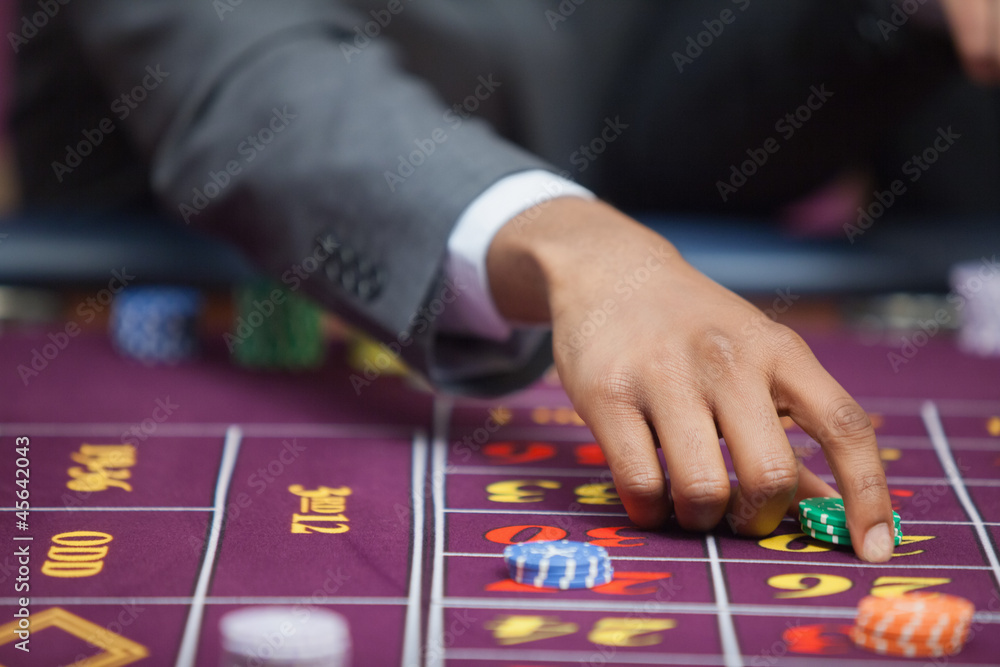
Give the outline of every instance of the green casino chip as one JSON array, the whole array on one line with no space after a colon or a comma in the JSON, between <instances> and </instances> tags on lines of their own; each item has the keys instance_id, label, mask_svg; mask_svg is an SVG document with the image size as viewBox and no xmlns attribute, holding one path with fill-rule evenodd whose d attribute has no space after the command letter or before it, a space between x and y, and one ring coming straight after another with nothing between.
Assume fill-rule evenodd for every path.
<instances>
[{"instance_id":1,"label":"green casino chip","mask_svg":"<svg viewBox=\"0 0 1000 667\"><path fill-rule=\"evenodd\" d=\"M801 501L799 507L801 516L814 522L842 527L846 527L846 515L842 499L834 498L809 498ZM898 527L900 524L900 517L898 513L893 511L894 522Z\"/></svg>"},{"instance_id":2,"label":"green casino chip","mask_svg":"<svg viewBox=\"0 0 1000 667\"><path fill-rule=\"evenodd\" d=\"M849 535L849 530L844 526L839 526L831 524L825 524L804 518L800 521L802 528L833 535L840 535L844 536ZM895 529L898 533L902 528L898 522L895 525Z\"/></svg>"},{"instance_id":3,"label":"green casino chip","mask_svg":"<svg viewBox=\"0 0 1000 667\"><path fill-rule=\"evenodd\" d=\"M804 519L800 522L804 532L814 531L818 533L823 533L829 535L844 536L849 537L849 530L845 527L830 525Z\"/></svg>"},{"instance_id":4,"label":"green casino chip","mask_svg":"<svg viewBox=\"0 0 1000 667\"><path fill-rule=\"evenodd\" d=\"M237 315L232 332L225 339L235 361L245 367L262 369L291 370L313 369L321 366L325 358L326 344L322 328L322 310L311 301L268 280L261 280L238 287L234 296Z\"/></svg>"},{"instance_id":5,"label":"green casino chip","mask_svg":"<svg viewBox=\"0 0 1000 667\"><path fill-rule=\"evenodd\" d=\"M851 541L848 536L832 535L804 528L804 533L817 540L822 541L840 546L851 546ZM901 543L902 535L898 529L895 533L894 545L897 546Z\"/></svg>"}]
</instances>

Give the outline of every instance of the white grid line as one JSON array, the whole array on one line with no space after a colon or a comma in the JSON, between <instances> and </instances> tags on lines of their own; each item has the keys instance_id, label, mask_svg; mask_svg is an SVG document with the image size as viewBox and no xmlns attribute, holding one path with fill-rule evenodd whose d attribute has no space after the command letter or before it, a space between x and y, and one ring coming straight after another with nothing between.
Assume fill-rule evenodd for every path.
<instances>
[{"instance_id":1,"label":"white grid line","mask_svg":"<svg viewBox=\"0 0 1000 667\"><path fill-rule=\"evenodd\" d=\"M214 511L214 507L103 507L31 507L32 512L118 512L141 512L145 511L156 512L210 512ZM12 511L16 511L15 508L5 508L0 508L0 512Z\"/></svg>"},{"instance_id":2,"label":"white grid line","mask_svg":"<svg viewBox=\"0 0 1000 667\"><path fill-rule=\"evenodd\" d=\"M593 517L626 518L628 513L569 511L492 509L482 508L445 508L445 514L485 514L508 515L532 515L545 517L552 516L570 516ZM971 521L918 520L917 520L907 520L906 525L974 525ZM792 517L785 516L781 521L798 524L798 520ZM986 526L1000 526L1000 522L984 522Z\"/></svg>"},{"instance_id":3,"label":"white grid line","mask_svg":"<svg viewBox=\"0 0 1000 667\"><path fill-rule=\"evenodd\" d=\"M484 514L593 517L627 518L627 512L606 512L564 511L538 510L508 510L477 508L444 508L446 514ZM180 512L212 512L214 507L121 507L99 506L95 507L32 507L31 512ZM907 520L906 525L976 525L971 521L915 520ZM13 512L20 511L12 507L0 507L0 512ZM983 521L983 526L1000 526L1000 522ZM794 518L786 517L781 521L798 523Z\"/></svg>"},{"instance_id":4,"label":"white grid line","mask_svg":"<svg viewBox=\"0 0 1000 667\"><path fill-rule=\"evenodd\" d=\"M655 610L669 612L683 610L689 613L705 613L717 616L725 656L709 656L710 659L724 658L724 662L710 662L706 664L740 665L751 657L741 656L733 615L832 617L850 619L856 615L856 607L830 608L730 604L726 592L721 563L742 563L788 565L790 560L720 558L714 536L708 535L710 558L641 557L615 556L618 561L709 562L712 572L717 604L657 605ZM561 611L576 611L580 609L581 600L476 599L448 597L443 600L445 608L474 607L485 609L535 609ZM500 474L530 476L594 477L606 469L568 468L538 468L493 466L448 466L448 473L470 475ZM528 510L507 510L446 508L443 512L453 514L507 514L553 516L578 515L583 513ZM920 570L954 570L991 571L989 566L920 565L892 564L891 569ZM649 610L649 602L613 604L587 600L587 610L628 611L638 609ZM948 484L950 480L944 477L893 476L889 478L890 483L901 485L916 485ZM452 649L448 651L448 659L497 659L497 653L492 650L483 651L480 658L479 649ZM844 563L810 562L811 567L872 568L871 564L848 562ZM926 436L906 436L913 442L922 444L921 450L932 451L934 446ZM913 525L975 525L974 522L912 521ZM443 556L463 556L497 558L496 554L444 552ZM969 480L970 486L1000 486L1000 480ZM552 661L572 659L567 651L550 651ZM627 513L586 512L587 516L627 517ZM517 658L526 660L540 658L533 651L523 656L519 652ZM977 444L984 443L995 449L997 442L977 438ZM984 618L982 622L997 623L1000 619ZM637 665L647 661L636 655ZM650 662L661 663L662 654ZM685 663L698 664L700 660L690 661L685 658ZM507 430L506 435L513 438L513 433ZM577 433L567 439L579 438Z\"/></svg>"},{"instance_id":5,"label":"white grid line","mask_svg":"<svg viewBox=\"0 0 1000 667\"><path fill-rule=\"evenodd\" d=\"M240 427L233 425L227 429L225 442L214 497L214 507L209 538L192 602L185 626L182 642L178 654L177 667L191 667L195 664L198 641L208 588L217 553L220 535L225 514L225 504L231 479L233 474L242 436Z\"/></svg>"},{"instance_id":6,"label":"white grid line","mask_svg":"<svg viewBox=\"0 0 1000 667\"><path fill-rule=\"evenodd\" d=\"M418 667L420 662L421 599L422 589L425 510L424 493L428 450L427 439L423 432L417 432L413 439L411 483L411 500L412 538L410 584L404 631L403 665Z\"/></svg>"},{"instance_id":7,"label":"white grid line","mask_svg":"<svg viewBox=\"0 0 1000 667\"><path fill-rule=\"evenodd\" d=\"M245 438L288 438L409 438L418 425L350 424L321 423L315 424L289 423L250 423L241 425ZM0 425L0 435L11 433L36 437L67 437L84 436L88 437L119 436L133 427L135 423L35 423L27 422ZM157 425L156 434L148 437L144 444L165 441L169 438L188 437L202 437L207 438L222 437L230 425L225 423L163 423Z\"/></svg>"},{"instance_id":8,"label":"white grid line","mask_svg":"<svg viewBox=\"0 0 1000 667\"><path fill-rule=\"evenodd\" d=\"M579 599L565 599L553 598L525 600L513 599L473 598L448 598L444 606L451 608L489 609L494 608L509 610L514 609L524 609L558 611L581 611L624 612L640 610L656 613L707 614L716 615L719 606L713 602L658 602L649 600L632 602L608 600L587 600L585 610L582 606L583 601ZM731 604L727 607L733 615L774 616L785 614L821 617L828 616L840 618L852 618L857 615L857 607L831 607L821 606L811 607L776 604L772 605L750 604Z\"/></svg>"},{"instance_id":9,"label":"white grid line","mask_svg":"<svg viewBox=\"0 0 1000 667\"><path fill-rule=\"evenodd\" d=\"M467 648L451 650L452 658L469 661L493 661L502 660L512 662L548 662L590 664L595 656L593 651L548 650L542 649ZM715 654L643 653L619 653L614 658L614 664L645 665L673 665L718 666L724 664L723 657ZM775 664L796 666L805 665L812 667L844 667L848 665L864 665L875 664L879 667L913 667L919 663L912 660L879 660L873 661L866 657L861 659L844 657L818 658L800 655L789 658L769 655L764 662L769 665ZM760 664L761 655L740 656L741 664L751 665ZM948 660L947 667L980 667L983 663L959 663Z\"/></svg>"},{"instance_id":10,"label":"white grid line","mask_svg":"<svg viewBox=\"0 0 1000 667\"><path fill-rule=\"evenodd\" d=\"M482 649L466 648L449 650L449 658L457 660L482 661L492 661L505 660L511 663L524 662L547 662L574 663L582 665L594 664L595 657L601 657L596 651L529 649L506 649L500 648ZM626 653L619 651L614 656L613 664L641 664L710 666L723 665L722 656L709 654L649 653Z\"/></svg>"},{"instance_id":11,"label":"white grid line","mask_svg":"<svg viewBox=\"0 0 1000 667\"><path fill-rule=\"evenodd\" d=\"M716 615L719 606L712 602L658 602L650 600L638 600L634 602L610 600L593 600L550 598L516 599L510 598L504 599L469 597L448 597L443 606L449 608L488 609L547 611L587 611L621 613L637 611L656 613L705 614ZM857 606L799 606L784 604L766 604L730 603L728 608L732 616L765 616L777 618L784 616L855 618L857 614ZM978 622L1000 624L1000 614L988 612L977 612L974 619Z\"/></svg>"},{"instance_id":12,"label":"white grid line","mask_svg":"<svg viewBox=\"0 0 1000 667\"><path fill-rule=\"evenodd\" d=\"M627 513L623 512L619 513L614 512L554 511L526 510L517 510L474 508L469 509L461 508L447 508L443 511L447 513L462 514L489 514L522 515L565 516L611 517L628 517Z\"/></svg>"},{"instance_id":13,"label":"white grid line","mask_svg":"<svg viewBox=\"0 0 1000 667\"><path fill-rule=\"evenodd\" d=\"M425 667L443 667L444 663L444 537L446 528L445 517L446 490L445 481L446 470L448 421L451 413L452 403L450 399L434 399L434 425L431 454L432 458L431 474L434 529L433 560L430 601L428 613Z\"/></svg>"},{"instance_id":14,"label":"white grid line","mask_svg":"<svg viewBox=\"0 0 1000 667\"><path fill-rule=\"evenodd\" d=\"M876 564L861 562L792 561L788 560L728 558L719 557L719 563L765 564L770 565L787 565L796 563L813 566L854 568L868 570L880 568L889 569L905 569L920 570L924 569L971 570L991 571L991 566L973 566L932 564L914 565L891 563ZM685 557L665 557L649 556L615 555L614 561L657 562L677 562L706 563L711 562L711 558ZM471 557L496 558L497 554L469 552L444 552L445 557Z\"/></svg>"},{"instance_id":15,"label":"white grid line","mask_svg":"<svg viewBox=\"0 0 1000 667\"><path fill-rule=\"evenodd\" d=\"M32 604L59 605L134 605L167 606L172 605L187 606L195 602L193 597L155 596L151 597L31 597ZM204 599L205 605L316 605L316 599L311 596L209 596ZM371 605L402 606L408 604L408 599L400 597L323 597L323 604L338 605L358 605L367 606ZM0 605L17 605L18 598L0 598Z\"/></svg>"},{"instance_id":16,"label":"white grid line","mask_svg":"<svg viewBox=\"0 0 1000 667\"><path fill-rule=\"evenodd\" d=\"M452 475L486 475L493 476L504 475L537 478L537 477L610 478L610 470L606 468L584 469L556 468L512 468L501 466L457 466L451 465L448 473ZM944 485L949 483L948 477L895 476L889 475L886 481L892 485ZM996 487L1000 486L1000 479L980 478L965 479L966 486L975 486ZM816 475L824 481L832 483L836 481L832 475ZM737 481L736 473L729 472L730 481Z\"/></svg>"},{"instance_id":17,"label":"white grid line","mask_svg":"<svg viewBox=\"0 0 1000 667\"><path fill-rule=\"evenodd\" d=\"M969 517L972 521L983 551L986 556L998 585L1000 585L1000 562L977 508L969 495L949 446L937 408L933 402L928 401L921 407L921 415L934 445L941 463L947 474L953 489Z\"/></svg>"},{"instance_id":18,"label":"white grid line","mask_svg":"<svg viewBox=\"0 0 1000 667\"><path fill-rule=\"evenodd\" d=\"M705 538L713 581L713 588L716 600L716 610L725 663L726 667L741 667L743 663L736 632L732 619L726 586L719 557L718 549L714 535L706 534Z\"/></svg>"},{"instance_id":19,"label":"white grid line","mask_svg":"<svg viewBox=\"0 0 1000 667\"><path fill-rule=\"evenodd\" d=\"M448 472L452 475L494 475L499 474L537 477L543 475L562 477L592 477L596 478L603 477L610 479L610 469L603 466L595 466L591 468L548 468L499 465L491 466L451 465Z\"/></svg>"},{"instance_id":20,"label":"white grid line","mask_svg":"<svg viewBox=\"0 0 1000 667\"><path fill-rule=\"evenodd\" d=\"M213 507L53 507L31 508L35 511L160 512L213 512L211 535L194 597L106 598L37 598L41 604L109 604L191 605L177 666L193 664L204 606L228 604L290 604L310 602L308 597L208 597L207 590L218 547L223 514L219 504L219 493L227 463L229 468L221 498L224 504L241 437L363 438L394 437L413 431L403 426L264 424L225 427L220 424L174 424L174 433L160 432L157 437L212 437L227 434ZM477 604L477 599L444 597L444 556L497 557L493 554L444 552L445 513L566 515L624 517L626 513L533 511L529 510L452 509L445 507L445 488L447 419L452 403L435 401L435 433L433 453L434 555L430 616L428 622L427 667L438 667L444 661L444 609ZM950 484L973 522L913 521L909 524L973 525L991 566L917 565L892 565L897 569L934 569L991 570L1000 583L1000 564L985 526L1000 526L1000 522L983 521L965 487L1000 487L1000 479L961 479L935 404L924 402L919 413L932 437L918 436L881 436L880 442L906 443L899 448L936 451L948 477L889 477L890 482L898 484ZM722 615L727 614L734 647L726 655L726 665L743 663L737 644L732 615L783 615L853 617L856 609L730 604L726 595L721 563L752 563L785 565L799 561L721 558L713 536L708 535L710 558L636 557L615 557L623 561L710 562L718 602L725 601L725 612L722 604L667 603L663 609L672 613L717 613L725 645ZM8 424L0 433L36 429L32 435L85 435L113 433L129 424ZM581 477L598 475L607 469L556 469L455 466L446 468L456 474L521 474ZM566 660L572 651L515 651L495 649L449 649L449 659L486 660L515 654L540 654L531 660ZM410 598L347 597L330 599L333 604L356 605L407 605L406 634L410 635L414 588L411 581ZM546 606L545 601L483 598L481 608L542 608L580 610L580 600L567 600L564 606ZM665 654L632 655L625 662L644 664L652 657L658 665L665 658L692 664L723 664L721 656ZM562 426L510 428L508 436L518 430L549 431L551 440L580 441L580 429ZM950 440L957 450L996 450L1000 439L957 437ZM419 666L419 639L415 663L406 662L413 659L412 639L404 639L404 663L409 667ZM953 402L949 416L985 416L965 408L965 402ZM864 568L871 564L809 562L810 566ZM418 501L424 513L423 482L414 488L414 518ZM418 540L415 522L413 560L422 559L422 540ZM976 616L984 623L1000 623L1000 615ZM839 661L802 658L810 664L843 664ZM423 474L426 478L427 443L424 438ZM1000 411L1000 403L990 403L990 415ZM614 604L595 605L588 601L587 608L602 608ZM928 409L932 415L938 433L928 421ZM881 409L884 414L912 414L907 411L896 413ZM634 604L647 610L649 601ZM419 636L420 619L418 614L415 627ZM187 650L191 655L190 662L183 662ZM418 597L422 571L417 576ZM0 605L15 600L0 598ZM614 610L630 608L626 602ZM2 513L16 508L0 508ZM544 652L555 657L542 658ZM418 456L415 439L414 458Z\"/></svg>"}]
</instances>

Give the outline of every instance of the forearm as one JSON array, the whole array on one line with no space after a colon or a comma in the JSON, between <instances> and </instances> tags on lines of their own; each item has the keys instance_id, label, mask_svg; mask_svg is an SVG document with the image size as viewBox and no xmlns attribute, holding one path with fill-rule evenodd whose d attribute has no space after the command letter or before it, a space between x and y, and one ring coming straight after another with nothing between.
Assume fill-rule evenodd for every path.
<instances>
[{"instance_id":1,"label":"forearm","mask_svg":"<svg viewBox=\"0 0 1000 667\"><path fill-rule=\"evenodd\" d=\"M386 43L373 42L361 54L346 58L339 41L353 35L354 15L331 1L284 4L248 1L220 21L210 6L198 0L151 0L139 6L120 0L96 0L72 8L76 34L109 90L124 89L151 63L170 74L126 120L127 129L151 165L154 190L169 211L192 225L208 228L238 243L274 276L289 280L349 320L386 340L412 340L413 317L440 288L441 266L450 229L466 206L491 184L511 172L546 166L474 121L454 122L429 87L399 69ZM309 257L326 257L323 269L303 277L289 273ZM409 362L423 368L421 342L406 345Z\"/></svg>"}]
</instances>

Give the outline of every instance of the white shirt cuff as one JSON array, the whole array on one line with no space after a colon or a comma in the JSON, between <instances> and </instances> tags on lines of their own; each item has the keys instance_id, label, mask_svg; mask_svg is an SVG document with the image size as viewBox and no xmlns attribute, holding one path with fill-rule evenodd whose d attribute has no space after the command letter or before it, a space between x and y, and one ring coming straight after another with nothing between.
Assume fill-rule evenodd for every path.
<instances>
[{"instance_id":1,"label":"white shirt cuff","mask_svg":"<svg viewBox=\"0 0 1000 667\"><path fill-rule=\"evenodd\" d=\"M563 197L594 199L594 194L582 186L544 170L530 170L507 176L496 182L474 200L461 215L448 240L448 251L444 266L446 278L463 287L458 299L447 307L439 319L439 329L446 333L469 335L496 341L508 340L512 332L511 324L499 313L492 299L486 267L486 257L493 238L503 225L521 213L544 202Z\"/></svg>"}]
</instances>

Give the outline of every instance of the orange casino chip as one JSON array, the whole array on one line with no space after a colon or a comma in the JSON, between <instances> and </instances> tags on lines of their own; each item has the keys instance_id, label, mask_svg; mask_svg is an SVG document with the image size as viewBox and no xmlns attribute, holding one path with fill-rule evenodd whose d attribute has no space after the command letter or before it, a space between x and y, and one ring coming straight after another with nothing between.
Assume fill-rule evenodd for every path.
<instances>
[{"instance_id":1,"label":"orange casino chip","mask_svg":"<svg viewBox=\"0 0 1000 667\"><path fill-rule=\"evenodd\" d=\"M925 639L933 641L945 641L955 638L963 637L968 631L969 621L957 619L950 615L931 612L896 614L892 612L886 612L880 615L859 614L854 626L874 637L880 637L910 641L918 639Z\"/></svg>"},{"instance_id":2,"label":"orange casino chip","mask_svg":"<svg viewBox=\"0 0 1000 667\"><path fill-rule=\"evenodd\" d=\"M887 635L899 637L925 634L942 624L950 628L961 626L969 627L975 610L972 602L960 597L938 593L912 593L892 598L883 598L868 596L860 601L855 625L865 629L876 636Z\"/></svg>"},{"instance_id":3,"label":"orange casino chip","mask_svg":"<svg viewBox=\"0 0 1000 667\"><path fill-rule=\"evenodd\" d=\"M938 657L958 654L965 643L965 636L956 641L937 642L929 640L916 640L908 641L900 639L884 637L875 637L855 626L851 631L851 639L857 646L882 655L889 655L903 657Z\"/></svg>"},{"instance_id":4,"label":"orange casino chip","mask_svg":"<svg viewBox=\"0 0 1000 667\"><path fill-rule=\"evenodd\" d=\"M968 637L968 632L975 609L971 602L959 597L936 593L915 593L893 598L866 597L858 604L858 613L852 633L852 638L858 646L883 654L902 656L937 656L954 654L959 651Z\"/></svg>"}]
</instances>

